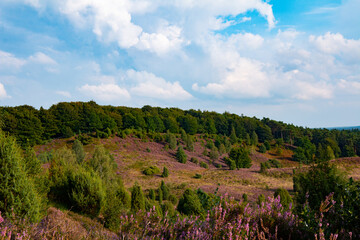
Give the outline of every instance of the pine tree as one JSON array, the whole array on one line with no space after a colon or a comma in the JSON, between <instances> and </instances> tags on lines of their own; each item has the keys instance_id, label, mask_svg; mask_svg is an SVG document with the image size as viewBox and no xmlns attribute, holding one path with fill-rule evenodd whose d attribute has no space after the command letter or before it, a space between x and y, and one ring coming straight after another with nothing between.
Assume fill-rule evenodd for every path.
<instances>
[{"instance_id":1,"label":"pine tree","mask_svg":"<svg viewBox=\"0 0 360 240\"><path fill-rule=\"evenodd\" d=\"M76 159L79 164L83 163L85 156L85 152L83 146L83 144L77 139L76 139L73 144L72 146L72 150L74 151L76 158Z\"/></svg>"},{"instance_id":2,"label":"pine tree","mask_svg":"<svg viewBox=\"0 0 360 240\"><path fill-rule=\"evenodd\" d=\"M136 212L140 210L144 210L145 208L145 199L141 188L136 182L132 188L131 195L131 210L134 212Z\"/></svg>"},{"instance_id":3,"label":"pine tree","mask_svg":"<svg viewBox=\"0 0 360 240\"><path fill-rule=\"evenodd\" d=\"M187 157L182 147L180 146L179 146L176 154L176 158L180 163L184 163L185 164L187 160Z\"/></svg>"},{"instance_id":4,"label":"pine tree","mask_svg":"<svg viewBox=\"0 0 360 240\"><path fill-rule=\"evenodd\" d=\"M236 133L234 127L232 127L230 136L230 140L231 144L232 144L236 143L238 139L237 138Z\"/></svg>"},{"instance_id":5,"label":"pine tree","mask_svg":"<svg viewBox=\"0 0 360 240\"><path fill-rule=\"evenodd\" d=\"M149 192L149 199L153 200L154 202L156 199L156 195L154 189L150 189Z\"/></svg>"},{"instance_id":6,"label":"pine tree","mask_svg":"<svg viewBox=\"0 0 360 240\"><path fill-rule=\"evenodd\" d=\"M255 131L253 131L251 137L251 145L255 145L254 146L258 144L258 136Z\"/></svg>"},{"instance_id":7,"label":"pine tree","mask_svg":"<svg viewBox=\"0 0 360 240\"><path fill-rule=\"evenodd\" d=\"M167 167L165 166L164 165L163 171L161 176L164 178L168 177L169 175L169 171Z\"/></svg>"},{"instance_id":8,"label":"pine tree","mask_svg":"<svg viewBox=\"0 0 360 240\"><path fill-rule=\"evenodd\" d=\"M165 181L161 181L160 189L161 189L163 196L163 200L168 200L168 199L170 195L170 190L167 185L163 182Z\"/></svg>"},{"instance_id":9,"label":"pine tree","mask_svg":"<svg viewBox=\"0 0 360 240\"><path fill-rule=\"evenodd\" d=\"M13 212L18 217L27 218L32 221L38 220L40 216L41 205L41 201L35 188L33 181L27 175L25 168L25 163L20 150L16 143L15 139L11 137L7 137L1 130L0 132L0 205L0 210L5 216L10 217Z\"/></svg>"},{"instance_id":10,"label":"pine tree","mask_svg":"<svg viewBox=\"0 0 360 240\"><path fill-rule=\"evenodd\" d=\"M203 209L200 201L197 194L190 189L186 189L184 193L180 199L177 208L177 210L181 213L188 215L200 215L203 213Z\"/></svg>"},{"instance_id":11,"label":"pine tree","mask_svg":"<svg viewBox=\"0 0 360 240\"><path fill-rule=\"evenodd\" d=\"M37 176L38 176L39 172L40 174L42 170L41 162L38 159L34 150L32 147L29 146L25 148L24 158L26 169L27 174L32 177Z\"/></svg>"}]
</instances>

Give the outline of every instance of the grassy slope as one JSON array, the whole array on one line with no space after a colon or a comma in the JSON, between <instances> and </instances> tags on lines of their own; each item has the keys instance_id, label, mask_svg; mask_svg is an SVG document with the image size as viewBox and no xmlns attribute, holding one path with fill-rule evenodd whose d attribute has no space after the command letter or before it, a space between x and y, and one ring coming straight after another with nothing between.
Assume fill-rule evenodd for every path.
<instances>
[{"instance_id":1,"label":"grassy slope","mask_svg":"<svg viewBox=\"0 0 360 240\"><path fill-rule=\"evenodd\" d=\"M187 186L194 189L200 188L207 192L214 193L218 187L221 194L228 194L234 198L239 199L243 193L247 193L250 201L255 201L260 193L266 196L272 195L276 189L281 187L286 189L291 192L293 187L292 180L292 171L298 164L291 161L292 151L288 149L284 149L281 155L277 155L274 149L262 154L254 150L251 156L253 163L252 168L230 171L223 160L224 155L214 162L221 164L223 168L219 169L209 163L210 159L202 154L204 149L201 140L195 142L195 148L194 152L185 151L188 157L187 164L182 164L176 161L175 156L175 150L164 150L164 143L149 142L145 142L139 139L131 137L124 139L117 137L107 139L94 139L93 143L86 146L87 158L91 156L95 145L102 144L112 153L118 165L118 174L121 176L126 187L129 188L137 181L145 190L152 188L157 188L162 180L169 184L173 193L179 197ZM336 161L355 179L360 179L360 170L359 168L360 158L353 158ZM60 148L66 145L71 149L72 139L58 139L48 142L47 144L35 147L38 153ZM165 179L160 177L160 174L153 176L145 176L141 170L151 165L156 165L161 171L165 165L169 169L170 173L169 177ZM277 159L283 164L284 168L269 170L267 174L259 174L260 163L266 161L271 158ZM195 157L209 165L209 169L205 169L189 161L191 157ZM197 173L201 174L203 178L197 179L192 177Z\"/></svg>"}]
</instances>

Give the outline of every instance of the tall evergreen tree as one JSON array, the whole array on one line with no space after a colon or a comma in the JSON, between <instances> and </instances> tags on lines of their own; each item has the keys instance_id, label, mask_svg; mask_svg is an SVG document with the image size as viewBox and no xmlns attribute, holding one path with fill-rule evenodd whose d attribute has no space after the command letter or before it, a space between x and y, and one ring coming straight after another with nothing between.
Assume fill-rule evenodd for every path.
<instances>
[{"instance_id":1,"label":"tall evergreen tree","mask_svg":"<svg viewBox=\"0 0 360 240\"><path fill-rule=\"evenodd\" d=\"M0 129L0 204L0 210L5 216L10 217L13 212L17 217L27 218L32 221L38 220L40 216L41 202L32 180L32 179L27 176L25 169L25 163L19 147L18 147L14 138L5 136L5 135Z\"/></svg>"},{"instance_id":2,"label":"tall evergreen tree","mask_svg":"<svg viewBox=\"0 0 360 240\"><path fill-rule=\"evenodd\" d=\"M136 212L140 210L144 210L145 208L145 199L141 188L136 182L132 188L131 195L131 210L134 212Z\"/></svg>"},{"instance_id":3,"label":"tall evergreen tree","mask_svg":"<svg viewBox=\"0 0 360 240\"><path fill-rule=\"evenodd\" d=\"M85 152L83 146L83 145L80 141L76 139L73 144L72 146L72 150L74 151L76 158L77 161L80 165L84 160L85 156Z\"/></svg>"}]
</instances>

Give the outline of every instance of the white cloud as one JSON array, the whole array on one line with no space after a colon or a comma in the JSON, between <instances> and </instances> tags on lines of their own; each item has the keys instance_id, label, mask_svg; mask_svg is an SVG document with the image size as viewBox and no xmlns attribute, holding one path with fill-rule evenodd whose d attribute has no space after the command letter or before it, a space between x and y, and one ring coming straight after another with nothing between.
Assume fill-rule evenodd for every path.
<instances>
[{"instance_id":1,"label":"white cloud","mask_svg":"<svg viewBox=\"0 0 360 240\"><path fill-rule=\"evenodd\" d=\"M333 96L333 87L323 82L316 83L302 82L297 82L296 84L296 88L298 92L294 97L303 100L309 100L317 98L328 99L332 98Z\"/></svg>"},{"instance_id":2,"label":"white cloud","mask_svg":"<svg viewBox=\"0 0 360 240\"><path fill-rule=\"evenodd\" d=\"M26 64L26 60L20 59L21 58L16 58L13 54L6 52L0 50L0 69L6 69L4 70L14 69L18 69L22 67L22 66Z\"/></svg>"},{"instance_id":3,"label":"white cloud","mask_svg":"<svg viewBox=\"0 0 360 240\"><path fill-rule=\"evenodd\" d=\"M71 98L71 94L69 92L65 91L56 91L56 94L63 96L67 98Z\"/></svg>"},{"instance_id":4,"label":"white cloud","mask_svg":"<svg viewBox=\"0 0 360 240\"><path fill-rule=\"evenodd\" d=\"M4 86L1 82L0 85L0 99L8 98L10 96L8 96Z\"/></svg>"},{"instance_id":5,"label":"white cloud","mask_svg":"<svg viewBox=\"0 0 360 240\"><path fill-rule=\"evenodd\" d=\"M55 65L58 63L50 57L45 54L41 52L38 52L36 53L32 56L29 57L29 60L33 62L47 65Z\"/></svg>"},{"instance_id":6,"label":"white cloud","mask_svg":"<svg viewBox=\"0 0 360 240\"><path fill-rule=\"evenodd\" d=\"M86 84L79 88L79 89L82 93L95 99L101 100L104 101L123 100L127 100L131 97L127 90L122 88L119 86L115 84L105 84L103 83L99 85L92 85Z\"/></svg>"},{"instance_id":7,"label":"white cloud","mask_svg":"<svg viewBox=\"0 0 360 240\"><path fill-rule=\"evenodd\" d=\"M356 81L349 81L342 79L341 79L338 84L337 86L341 89L344 90L349 93L354 94L360 94L360 82Z\"/></svg>"},{"instance_id":8,"label":"white cloud","mask_svg":"<svg viewBox=\"0 0 360 240\"><path fill-rule=\"evenodd\" d=\"M263 71L263 64L259 62L244 58L238 58L232 65L230 69L226 72L224 78L218 83L210 83L203 87L200 87L195 83L192 88L206 94L212 94L219 97L243 98L267 97L270 95L269 90L270 90L269 81L268 77L265 71Z\"/></svg>"},{"instance_id":9,"label":"white cloud","mask_svg":"<svg viewBox=\"0 0 360 240\"><path fill-rule=\"evenodd\" d=\"M360 40L347 39L343 37L344 36L339 33L334 34L329 32L324 35L316 37L311 35L309 38L310 43L314 44L315 47L324 53L334 55L338 55L342 57L347 60L354 62L360 61Z\"/></svg>"},{"instance_id":10,"label":"white cloud","mask_svg":"<svg viewBox=\"0 0 360 240\"><path fill-rule=\"evenodd\" d=\"M175 83L168 82L164 79L156 76L154 74L143 71L141 72L137 72L133 70L129 70L127 73L127 78L132 81L136 82L136 85L130 89L131 93L140 97L144 97L156 99L167 100L187 100L192 98L192 95L186 91L182 88L179 82L173 82Z\"/></svg>"}]
</instances>

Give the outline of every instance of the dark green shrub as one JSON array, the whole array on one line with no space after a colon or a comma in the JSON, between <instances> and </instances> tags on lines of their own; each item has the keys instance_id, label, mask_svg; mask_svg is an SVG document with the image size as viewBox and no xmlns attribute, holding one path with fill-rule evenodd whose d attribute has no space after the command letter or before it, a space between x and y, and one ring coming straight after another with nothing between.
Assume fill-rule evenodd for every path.
<instances>
[{"instance_id":1,"label":"dark green shrub","mask_svg":"<svg viewBox=\"0 0 360 240\"><path fill-rule=\"evenodd\" d=\"M169 199L168 200L174 205L176 205L178 201L177 197L174 195L170 194Z\"/></svg>"},{"instance_id":2,"label":"dark green shrub","mask_svg":"<svg viewBox=\"0 0 360 240\"><path fill-rule=\"evenodd\" d=\"M186 147L187 150L191 152L195 151L194 150L194 144L193 139L191 135L187 135L185 143Z\"/></svg>"},{"instance_id":3,"label":"dark green shrub","mask_svg":"<svg viewBox=\"0 0 360 240\"><path fill-rule=\"evenodd\" d=\"M251 165L251 160L249 156L249 151L246 149L242 147L234 147L236 148L232 148L229 154L229 158L235 162L237 168L250 168L252 164Z\"/></svg>"},{"instance_id":4,"label":"dark green shrub","mask_svg":"<svg viewBox=\"0 0 360 240\"><path fill-rule=\"evenodd\" d=\"M162 210L162 211L164 215L167 214L167 216L171 217L175 216L175 212L176 213L174 204L171 202L168 201L166 202L161 206Z\"/></svg>"},{"instance_id":5,"label":"dark green shrub","mask_svg":"<svg viewBox=\"0 0 360 240\"><path fill-rule=\"evenodd\" d=\"M150 153L151 152L150 148L147 147L146 149L147 150L145 151Z\"/></svg>"},{"instance_id":6,"label":"dark green shrub","mask_svg":"<svg viewBox=\"0 0 360 240\"><path fill-rule=\"evenodd\" d=\"M186 215L201 215L203 212L202 206L197 194L193 191L190 189L186 189L179 201L177 208L178 211Z\"/></svg>"},{"instance_id":7,"label":"dark green shrub","mask_svg":"<svg viewBox=\"0 0 360 240\"><path fill-rule=\"evenodd\" d=\"M87 171L80 167L78 169L69 172L68 181L68 189L70 204L73 208L73 210L83 213L87 214L94 217L98 216L105 204L105 199L106 195L101 178L97 175L93 173Z\"/></svg>"},{"instance_id":8,"label":"dark green shrub","mask_svg":"<svg viewBox=\"0 0 360 240\"><path fill-rule=\"evenodd\" d=\"M190 161L196 164L200 163L199 162L199 161L196 157L192 157Z\"/></svg>"},{"instance_id":9,"label":"dark green shrub","mask_svg":"<svg viewBox=\"0 0 360 240\"><path fill-rule=\"evenodd\" d=\"M213 165L215 166L215 167L219 169L222 168L222 165L218 163L217 163Z\"/></svg>"},{"instance_id":10,"label":"dark green shrub","mask_svg":"<svg viewBox=\"0 0 360 240\"><path fill-rule=\"evenodd\" d=\"M235 170L236 169L236 165L235 161L229 158L224 158L225 161L227 165L228 165L230 170Z\"/></svg>"},{"instance_id":11,"label":"dark green shrub","mask_svg":"<svg viewBox=\"0 0 360 240\"><path fill-rule=\"evenodd\" d=\"M179 146L177 151L176 154L176 159L181 163L185 164L187 160L187 157L182 147L180 146Z\"/></svg>"},{"instance_id":12,"label":"dark green shrub","mask_svg":"<svg viewBox=\"0 0 360 240\"><path fill-rule=\"evenodd\" d=\"M271 149L271 145L270 145L269 141L266 140L264 143L264 145L266 148L266 150L270 150Z\"/></svg>"},{"instance_id":13,"label":"dark green shrub","mask_svg":"<svg viewBox=\"0 0 360 240\"><path fill-rule=\"evenodd\" d=\"M262 153L266 153L267 150L264 144L261 144L259 148L259 152Z\"/></svg>"},{"instance_id":14,"label":"dark green shrub","mask_svg":"<svg viewBox=\"0 0 360 240\"><path fill-rule=\"evenodd\" d=\"M156 194L154 189L150 189L149 192L149 199L154 200L155 202L156 198Z\"/></svg>"},{"instance_id":15,"label":"dark green shrub","mask_svg":"<svg viewBox=\"0 0 360 240\"><path fill-rule=\"evenodd\" d=\"M143 170L143 173L148 176L152 176L156 174L159 174L160 173L160 169L156 166L151 166L147 167L147 168Z\"/></svg>"},{"instance_id":16,"label":"dark green shrub","mask_svg":"<svg viewBox=\"0 0 360 240\"><path fill-rule=\"evenodd\" d=\"M175 135L171 133L168 130L167 133L165 136L165 140L168 144L171 150L172 148L172 150L176 149L177 142L176 139Z\"/></svg>"},{"instance_id":17,"label":"dark green shrub","mask_svg":"<svg viewBox=\"0 0 360 240\"><path fill-rule=\"evenodd\" d=\"M169 176L169 171L167 167L165 166L163 169L163 171L161 177L165 178Z\"/></svg>"},{"instance_id":18,"label":"dark green shrub","mask_svg":"<svg viewBox=\"0 0 360 240\"><path fill-rule=\"evenodd\" d=\"M197 193L199 199L201 203L203 209L206 210L210 210L212 206L211 199L209 195L199 188L196 193Z\"/></svg>"},{"instance_id":19,"label":"dark green shrub","mask_svg":"<svg viewBox=\"0 0 360 240\"><path fill-rule=\"evenodd\" d=\"M248 201L248 196L245 192L242 196L243 201L246 202Z\"/></svg>"},{"instance_id":20,"label":"dark green shrub","mask_svg":"<svg viewBox=\"0 0 360 240\"><path fill-rule=\"evenodd\" d=\"M269 159L268 161L271 166L271 167L276 168L282 168L282 164L276 159Z\"/></svg>"},{"instance_id":21,"label":"dark green shrub","mask_svg":"<svg viewBox=\"0 0 360 240\"><path fill-rule=\"evenodd\" d=\"M197 173L197 174L194 175L194 178L197 179L201 179L202 177L202 175Z\"/></svg>"},{"instance_id":22,"label":"dark green shrub","mask_svg":"<svg viewBox=\"0 0 360 240\"><path fill-rule=\"evenodd\" d=\"M200 162L200 167L207 169L209 168L208 164L204 162Z\"/></svg>"},{"instance_id":23,"label":"dark green shrub","mask_svg":"<svg viewBox=\"0 0 360 240\"><path fill-rule=\"evenodd\" d=\"M164 181L161 181L160 189L162 190L163 196L163 200L168 200L168 199L170 195L170 190L168 186L166 185Z\"/></svg>"},{"instance_id":24,"label":"dark green shrub","mask_svg":"<svg viewBox=\"0 0 360 240\"><path fill-rule=\"evenodd\" d=\"M209 156L211 160L217 160L219 158L219 154L218 149L214 146L210 151Z\"/></svg>"},{"instance_id":25,"label":"dark green shrub","mask_svg":"<svg viewBox=\"0 0 360 240\"><path fill-rule=\"evenodd\" d=\"M275 191L274 196L275 198L279 196L280 196L280 202L285 209L288 209L291 202L292 203L293 201L289 193L286 189L280 188Z\"/></svg>"},{"instance_id":26,"label":"dark green shrub","mask_svg":"<svg viewBox=\"0 0 360 240\"><path fill-rule=\"evenodd\" d=\"M131 210L134 212L136 212L140 210L144 210L145 208L145 199L141 188L136 182L132 188L131 193Z\"/></svg>"}]
</instances>

